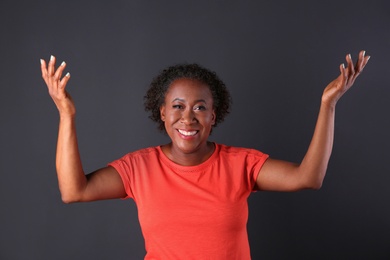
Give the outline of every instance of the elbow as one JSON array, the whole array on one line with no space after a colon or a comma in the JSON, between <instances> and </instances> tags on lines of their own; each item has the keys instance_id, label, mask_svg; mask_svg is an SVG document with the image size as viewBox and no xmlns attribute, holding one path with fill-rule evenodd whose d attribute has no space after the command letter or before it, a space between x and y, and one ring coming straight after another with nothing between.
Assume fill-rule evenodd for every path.
<instances>
[{"instance_id":1,"label":"elbow","mask_svg":"<svg viewBox=\"0 0 390 260\"><path fill-rule=\"evenodd\" d=\"M84 193L85 189L83 187L79 187L75 185L61 185L60 183L59 188L62 202L66 204L69 204L83 201Z\"/></svg>"},{"instance_id":2,"label":"elbow","mask_svg":"<svg viewBox=\"0 0 390 260\"><path fill-rule=\"evenodd\" d=\"M63 203L65 204L69 204L73 203L78 202L78 201L69 197L66 197L62 196L61 198Z\"/></svg>"},{"instance_id":3,"label":"elbow","mask_svg":"<svg viewBox=\"0 0 390 260\"><path fill-rule=\"evenodd\" d=\"M320 181L318 181L312 184L310 188L313 190L317 190L321 189L323 183L322 180Z\"/></svg>"},{"instance_id":4,"label":"elbow","mask_svg":"<svg viewBox=\"0 0 390 260\"><path fill-rule=\"evenodd\" d=\"M75 194L69 194L62 192L61 193L61 199L63 203L68 204L79 202L81 201L80 197L78 196L73 195Z\"/></svg>"},{"instance_id":5,"label":"elbow","mask_svg":"<svg viewBox=\"0 0 390 260\"><path fill-rule=\"evenodd\" d=\"M308 189L313 190L317 190L321 189L323 182L323 178L320 176L316 176L310 175L312 176L305 176L305 177L300 179L300 181L298 185L298 189L296 190L303 190Z\"/></svg>"},{"instance_id":6,"label":"elbow","mask_svg":"<svg viewBox=\"0 0 390 260\"><path fill-rule=\"evenodd\" d=\"M68 197L63 197L61 198L63 203L65 204L69 204L74 203L77 201L67 198Z\"/></svg>"},{"instance_id":7,"label":"elbow","mask_svg":"<svg viewBox=\"0 0 390 260\"><path fill-rule=\"evenodd\" d=\"M322 178L320 179L312 180L307 183L307 189L316 190L322 189L321 188L323 184L323 180Z\"/></svg>"},{"instance_id":8,"label":"elbow","mask_svg":"<svg viewBox=\"0 0 390 260\"><path fill-rule=\"evenodd\" d=\"M302 176L306 176L301 179L302 186L304 187L304 189L318 190L322 187L324 179L326 172L326 170L314 170L316 171L311 171L302 175Z\"/></svg>"}]
</instances>

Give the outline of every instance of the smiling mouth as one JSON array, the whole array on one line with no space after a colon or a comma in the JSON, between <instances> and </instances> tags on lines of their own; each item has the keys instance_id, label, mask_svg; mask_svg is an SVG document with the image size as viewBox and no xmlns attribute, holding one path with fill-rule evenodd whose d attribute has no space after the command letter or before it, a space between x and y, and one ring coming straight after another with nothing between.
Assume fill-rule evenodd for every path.
<instances>
[{"instance_id":1,"label":"smiling mouth","mask_svg":"<svg viewBox=\"0 0 390 260\"><path fill-rule=\"evenodd\" d=\"M197 134L198 132L197 130L193 131L187 131L178 129L178 132L183 135L186 136L193 136Z\"/></svg>"}]
</instances>

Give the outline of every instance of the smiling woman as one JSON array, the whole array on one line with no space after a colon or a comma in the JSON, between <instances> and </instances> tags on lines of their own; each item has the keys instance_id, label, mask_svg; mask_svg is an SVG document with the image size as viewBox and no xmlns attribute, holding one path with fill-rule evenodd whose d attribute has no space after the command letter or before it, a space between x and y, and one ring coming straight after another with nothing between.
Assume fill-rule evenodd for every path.
<instances>
[{"instance_id":1,"label":"smiling woman","mask_svg":"<svg viewBox=\"0 0 390 260\"><path fill-rule=\"evenodd\" d=\"M60 190L64 203L119 198L132 198L136 202L147 253L144 259L251 259L246 226L248 215L247 199L253 190L294 191L308 188L315 189L320 188L325 175L333 144L334 120L336 104L343 94L350 88L369 60L363 50L354 66L350 55L345 56L348 66L340 65L340 75L327 86L323 92L319 114L313 137L306 154L301 163L297 164L274 159L259 151L251 149L228 146L207 141L212 129L222 122L229 111L231 98L224 84L215 73L195 64L181 65L169 67L153 80L145 98L145 109L151 113L150 118L156 122L160 130L165 130L171 140L168 144L143 149L129 153L105 167L87 175L84 174L78 148L75 126L75 106L65 87L70 78L69 73L61 77L66 66L64 62L55 70L55 57L52 56L48 64L41 59L42 75L48 87L49 92L59 111L60 117L56 162Z\"/></svg>"},{"instance_id":2,"label":"smiling woman","mask_svg":"<svg viewBox=\"0 0 390 260\"><path fill-rule=\"evenodd\" d=\"M215 128L219 123L223 122L226 116L230 112L231 100L230 94L222 80L220 80L216 73L211 71L196 64L177 64L179 65L171 66L164 70L157 76L153 80L150 85L150 87L145 96L145 110L151 113L150 118L154 121L158 123L159 130L164 131L165 129L164 122L161 120L160 109L165 101L165 95L173 82L174 81L183 78L196 80L208 86L213 98L213 107L216 114L216 120L214 126Z\"/></svg>"},{"instance_id":3,"label":"smiling woman","mask_svg":"<svg viewBox=\"0 0 390 260\"><path fill-rule=\"evenodd\" d=\"M161 115L161 119L165 124L165 129L172 141L169 145L162 146L164 153L173 161L179 164L188 166L200 164L208 158L212 153L214 149L214 145L208 142L208 138L216 118L213 105L213 99L209 87L200 81L184 78L174 80L165 96L165 103L160 107Z\"/></svg>"}]
</instances>

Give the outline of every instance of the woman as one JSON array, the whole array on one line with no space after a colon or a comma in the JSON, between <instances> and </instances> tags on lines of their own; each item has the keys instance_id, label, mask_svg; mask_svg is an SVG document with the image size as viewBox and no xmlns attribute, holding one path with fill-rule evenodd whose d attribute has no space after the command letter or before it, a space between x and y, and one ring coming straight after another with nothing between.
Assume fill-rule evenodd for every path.
<instances>
[{"instance_id":1,"label":"woman","mask_svg":"<svg viewBox=\"0 0 390 260\"><path fill-rule=\"evenodd\" d=\"M145 259L250 259L250 253L246 227L248 215L247 198L253 190L292 191L307 189L319 189L323 182L333 143L335 108L338 100L352 85L367 63L370 57L361 50L355 67L349 54L346 58L347 66L340 64L340 75L326 87L323 93L317 122L313 137L306 154L301 163L297 164L274 159L259 151L216 144L208 141L212 128L222 121L229 111L230 96L224 84L214 73L195 64L171 66L154 79L145 97L145 109L151 112L151 118L158 123L160 130L165 130L171 139L170 143L133 152L88 175L84 174L78 148L75 125L75 105L65 88L70 78L69 73L62 77L66 65L64 61L56 70L55 65L55 57L51 56L49 63L41 60L42 75L48 87L49 92L59 111L60 119L56 159L56 167L62 199L65 203L120 198L133 198L136 202L147 253Z\"/></svg>"}]
</instances>

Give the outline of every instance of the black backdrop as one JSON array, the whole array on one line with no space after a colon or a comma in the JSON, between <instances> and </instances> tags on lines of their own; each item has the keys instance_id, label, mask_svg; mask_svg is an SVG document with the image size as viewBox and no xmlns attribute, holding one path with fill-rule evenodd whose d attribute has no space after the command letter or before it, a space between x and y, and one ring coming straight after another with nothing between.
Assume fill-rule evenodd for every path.
<instances>
[{"instance_id":1,"label":"black backdrop","mask_svg":"<svg viewBox=\"0 0 390 260\"><path fill-rule=\"evenodd\" d=\"M66 205L60 199L54 166L58 116L40 74L39 59L55 55L60 63L64 59L72 76L68 88L75 100L78 111L77 119L80 148L85 170L89 172L133 150L166 142L167 138L158 132L143 110L143 95L152 77L164 67L180 62L197 62L217 72L230 88L234 103L233 110L225 122L214 131L211 139L224 144L256 148L280 159L299 161L304 155L312 134L323 88L340 73L338 67L350 51L355 59L358 51L364 49L373 57L354 87L338 104L337 112L334 149L322 190L291 193L258 192L249 197L250 213L248 229L253 259L361 259L390 257L390 232L389 149L389 90L390 4L386 1L172 1L14 1L0 0L0 47L0 153L0 259L142 259L145 252L134 203L128 199Z\"/></svg>"}]
</instances>

